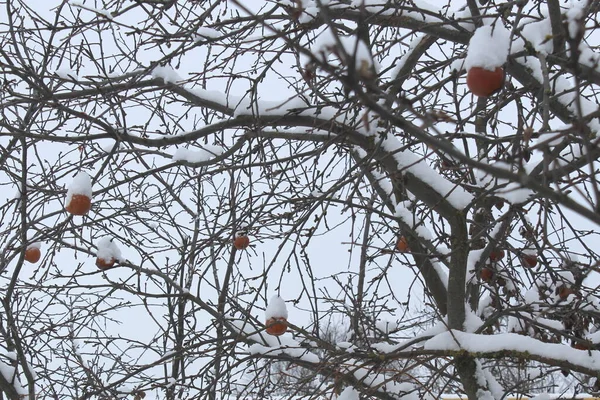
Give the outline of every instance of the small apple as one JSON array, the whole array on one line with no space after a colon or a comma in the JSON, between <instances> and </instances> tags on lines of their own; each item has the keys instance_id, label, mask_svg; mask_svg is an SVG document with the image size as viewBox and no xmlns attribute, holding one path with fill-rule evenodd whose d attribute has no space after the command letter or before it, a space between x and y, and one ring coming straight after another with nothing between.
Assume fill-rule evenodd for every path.
<instances>
[{"instance_id":1,"label":"small apple","mask_svg":"<svg viewBox=\"0 0 600 400\"><path fill-rule=\"evenodd\" d=\"M485 267L483 268L482 268L479 275L481 280L488 283L491 282L492 279L494 275L494 271L491 268Z\"/></svg>"},{"instance_id":2,"label":"small apple","mask_svg":"<svg viewBox=\"0 0 600 400\"><path fill-rule=\"evenodd\" d=\"M70 199L69 203L65 207L66 211L67 211L73 215L86 215L90 211L91 207L91 200L88 196L80 194L73 194Z\"/></svg>"},{"instance_id":3,"label":"small apple","mask_svg":"<svg viewBox=\"0 0 600 400\"><path fill-rule=\"evenodd\" d=\"M403 253L409 251L410 251L410 249L407 240L405 236L401 236L398 240L396 246L397 250Z\"/></svg>"},{"instance_id":4,"label":"small apple","mask_svg":"<svg viewBox=\"0 0 600 400\"><path fill-rule=\"evenodd\" d=\"M487 97L499 89L504 85L504 71L502 67L497 67L493 70L480 67L471 67L467 74L467 86L472 93L480 97Z\"/></svg>"},{"instance_id":5,"label":"small apple","mask_svg":"<svg viewBox=\"0 0 600 400\"><path fill-rule=\"evenodd\" d=\"M238 250L242 250L246 249L249 245L250 244L250 240L245 229L244 229L236 232L235 232L233 244L236 249Z\"/></svg>"},{"instance_id":6,"label":"small apple","mask_svg":"<svg viewBox=\"0 0 600 400\"><path fill-rule=\"evenodd\" d=\"M283 317L272 317L267 320L265 324L266 326L266 332L271 335L275 336L279 336L283 334L287 331L287 319Z\"/></svg>"},{"instance_id":7,"label":"small apple","mask_svg":"<svg viewBox=\"0 0 600 400\"><path fill-rule=\"evenodd\" d=\"M114 258L106 259L98 257L96 260L96 265L99 269L103 270L107 270L112 268L114 265L116 261Z\"/></svg>"},{"instance_id":8,"label":"small apple","mask_svg":"<svg viewBox=\"0 0 600 400\"><path fill-rule=\"evenodd\" d=\"M561 300L566 300L571 294L575 294L575 291L571 288L563 284L555 290L557 290L557 293Z\"/></svg>"},{"instance_id":9,"label":"small apple","mask_svg":"<svg viewBox=\"0 0 600 400\"><path fill-rule=\"evenodd\" d=\"M40 246L32 245L26 248L25 252L24 259L30 263L36 263L40 260L41 256L41 251L39 247Z\"/></svg>"},{"instance_id":10,"label":"small apple","mask_svg":"<svg viewBox=\"0 0 600 400\"><path fill-rule=\"evenodd\" d=\"M537 255L531 254L523 254L521 257L521 261L523 266L527 268L532 268L536 266L538 262L537 257Z\"/></svg>"},{"instance_id":11,"label":"small apple","mask_svg":"<svg viewBox=\"0 0 600 400\"><path fill-rule=\"evenodd\" d=\"M490 261L495 262L499 261L504 258L505 254L504 250L500 249L493 249L489 256Z\"/></svg>"}]
</instances>

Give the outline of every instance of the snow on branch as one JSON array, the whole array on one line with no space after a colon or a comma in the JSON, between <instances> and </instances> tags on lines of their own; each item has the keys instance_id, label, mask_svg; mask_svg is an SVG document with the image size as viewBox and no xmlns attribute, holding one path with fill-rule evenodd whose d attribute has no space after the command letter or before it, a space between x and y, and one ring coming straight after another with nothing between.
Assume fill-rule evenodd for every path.
<instances>
[{"instance_id":1,"label":"snow on branch","mask_svg":"<svg viewBox=\"0 0 600 400\"><path fill-rule=\"evenodd\" d=\"M600 351L595 350L587 351L574 349L563 344L545 343L533 338L514 333L503 333L492 335L484 335L452 330L438 334L424 343L424 350L442 350L459 351L463 350L483 357L490 356L496 353L516 353L512 356L519 357L519 353L525 358L532 358L551 365L564 366L586 373L600 369Z\"/></svg>"}]
</instances>

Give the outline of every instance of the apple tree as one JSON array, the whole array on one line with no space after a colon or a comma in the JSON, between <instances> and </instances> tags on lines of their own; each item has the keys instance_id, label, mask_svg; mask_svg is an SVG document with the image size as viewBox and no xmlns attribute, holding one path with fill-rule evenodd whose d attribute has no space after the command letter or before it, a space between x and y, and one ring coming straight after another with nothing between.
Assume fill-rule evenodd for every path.
<instances>
[{"instance_id":1,"label":"apple tree","mask_svg":"<svg viewBox=\"0 0 600 400\"><path fill-rule=\"evenodd\" d=\"M0 398L140 399L313 398L435 399L446 393L472 399L501 399L508 395L600 391L600 308L597 242L600 214L598 93L600 84L598 16L600 2L589 0L479 0L426 2L421 0L188 0L8 0L0 3L0 186Z\"/></svg>"}]
</instances>

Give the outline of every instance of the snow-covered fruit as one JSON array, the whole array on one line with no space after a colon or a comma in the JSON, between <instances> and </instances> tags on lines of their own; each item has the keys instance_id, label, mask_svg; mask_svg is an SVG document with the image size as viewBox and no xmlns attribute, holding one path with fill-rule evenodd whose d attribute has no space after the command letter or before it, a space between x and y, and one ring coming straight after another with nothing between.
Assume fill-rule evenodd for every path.
<instances>
[{"instance_id":1,"label":"snow-covered fruit","mask_svg":"<svg viewBox=\"0 0 600 400\"><path fill-rule=\"evenodd\" d=\"M492 279L494 275L494 271L490 268L489 267L486 267L482 268L479 275L480 275L481 280L487 283L491 282Z\"/></svg>"},{"instance_id":2,"label":"snow-covered fruit","mask_svg":"<svg viewBox=\"0 0 600 400\"><path fill-rule=\"evenodd\" d=\"M504 83L504 71L502 67L506 62L510 48L511 38L510 32L504 27L502 23L497 23L494 25L484 25L476 29L469 42L465 64L465 68L467 71L467 85L470 91L474 94L481 97L486 97L502 87Z\"/></svg>"},{"instance_id":3,"label":"snow-covered fruit","mask_svg":"<svg viewBox=\"0 0 600 400\"><path fill-rule=\"evenodd\" d=\"M265 318L266 332L271 335L276 336L280 336L286 332L288 325L287 321L288 313L285 302L279 295L275 295L270 301L265 311Z\"/></svg>"},{"instance_id":4,"label":"snow-covered fruit","mask_svg":"<svg viewBox=\"0 0 600 400\"><path fill-rule=\"evenodd\" d=\"M143 391L137 391L139 392L134 392L134 400L141 400L145 398L146 397L146 393Z\"/></svg>"},{"instance_id":5,"label":"snow-covered fruit","mask_svg":"<svg viewBox=\"0 0 600 400\"><path fill-rule=\"evenodd\" d=\"M245 249L249 246L250 242L249 238L246 233L246 231L244 231L240 230L235 233L235 237L233 243L235 248L239 250L241 250Z\"/></svg>"},{"instance_id":6,"label":"snow-covered fruit","mask_svg":"<svg viewBox=\"0 0 600 400\"><path fill-rule=\"evenodd\" d=\"M96 261L96 265L99 269L103 270L107 270L113 267L116 261L114 258L107 259L101 258L97 258Z\"/></svg>"},{"instance_id":7,"label":"snow-covered fruit","mask_svg":"<svg viewBox=\"0 0 600 400\"><path fill-rule=\"evenodd\" d=\"M279 336L283 334L287 331L287 318L270 318L265 322L266 328L266 332L271 335L275 336Z\"/></svg>"},{"instance_id":8,"label":"snow-covered fruit","mask_svg":"<svg viewBox=\"0 0 600 400\"><path fill-rule=\"evenodd\" d=\"M41 246L40 243L33 243L26 247L24 258L27 261L31 263L36 263L40 260L41 256L41 249L40 251Z\"/></svg>"},{"instance_id":9,"label":"snow-covered fruit","mask_svg":"<svg viewBox=\"0 0 600 400\"><path fill-rule=\"evenodd\" d=\"M525 253L521 257L521 261L523 266L527 268L532 268L536 266L538 262L537 257L537 256L538 255Z\"/></svg>"},{"instance_id":10,"label":"snow-covered fruit","mask_svg":"<svg viewBox=\"0 0 600 400\"><path fill-rule=\"evenodd\" d=\"M575 292L572 288L568 286L563 284L555 290L561 300L566 300L571 294L575 294Z\"/></svg>"},{"instance_id":11,"label":"snow-covered fruit","mask_svg":"<svg viewBox=\"0 0 600 400\"><path fill-rule=\"evenodd\" d=\"M503 87L504 83L504 71L502 67L497 67L492 70L480 67L472 67L468 70L467 77L467 86L472 93L480 97L487 97Z\"/></svg>"},{"instance_id":12,"label":"snow-covered fruit","mask_svg":"<svg viewBox=\"0 0 600 400\"><path fill-rule=\"evenodd\" d=\"M489 256L490 261L495 262L499 261L505 257L505 253L504 250L500 249L493 249Z\"/></svg>"},{"instance_id":13,"label":"snow-covered fruit","mask_svg":"<svg viewBox=\"0 0 600 400\"><path fill-rule=\"evenodd\" d=\"M90 176L81 170L74 178L68 189L65 204L65 209L70 213L74 215L85 215L91 210L92 185Z\"/></svg>"},{"instance_id":14,"label":"snow-covered fruit","mask_svg":"<svg viewBox=\"0 0 600 400\"><path fill-rule=\"evenodd\" d=\"M113 267L115 263L121 259L121 252L114 241L109 237L104 237L98 242L97 247L98 249L97 254L96 265L99 269L103 270L107 270Z\"/></svg>"},{"instance_id":15,"label":"snow-covered fruit","mask_svg":"<svg viewBox=\"0 0 600 400\"><path fill-rule=\"evenodd\" d=\"M405 236L402 236L398 238L396 245L397 250L404 253L410 251L410 249L408 243L408 242Z\"/></svg>"}]
</instances>

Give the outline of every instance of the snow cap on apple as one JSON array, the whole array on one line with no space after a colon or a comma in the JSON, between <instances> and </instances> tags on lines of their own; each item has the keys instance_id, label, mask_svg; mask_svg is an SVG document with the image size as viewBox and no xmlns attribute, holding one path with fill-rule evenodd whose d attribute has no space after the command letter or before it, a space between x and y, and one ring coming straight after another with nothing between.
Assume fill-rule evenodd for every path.
<instances>
[{"instance_id":1,"label":"snow cap on apple","mask_svg":"<svg viewBox=\"0 0 600 400\"><path fill-rule=\"evenodd\" d=\"M108 261L110 260L121 261L121 251L118 247L116 243L109 237L101 238L97 244L97 258L102 259Z\"/></svg>"},{"instance_id":2,"label":"snow cap on apple","mask_svg":"<svg viewBox=\"0 0 600 400\"><path fill-rule=\"evenodd\" d=\"M73 179L73 180L69 186L67 192L66 200L66 204L70 203L73 195L84 195L91 199L92 195L92 184L90 176L84 171L80 171Z\"/></svg>"},{"instance_id":3,"label":"snow cap on apple","mask_svg":"<svg viewBox=\"0 0 600 400\"><path fill-rule=\"evenodd\" d=\"M501 66L505 63L508 56L510 41L510 33L502 24L498 23L493 26L487 25L478 28L473 35L469 43L467 55L465 62L465 67L467 71L473 67L480 67L492 71L496 68Z\"/></svg>"},{"instance_id":4,"label":"snow cap on apple","mask_svg":"<svg viewBox=\"0 0 600 400\"><path fill-rule=\"evenodd\" d=\"M42 242L34 242L27 245L26 249L34 248L39 249L41 249Z\"/></svg>"},{"instance_id":5,"label":"snow cap on apple","mask_svg":"<svg viewBox=\"0 0 600 400\"><path fill-rule=\"evenodd\" d=\"M286 305L284 300L280 296L276 295L271 298L271 299L265 311L265 317L267 320L271 318L283 318L288 319L288 313Z\"/></svg>"}]
</instances>

